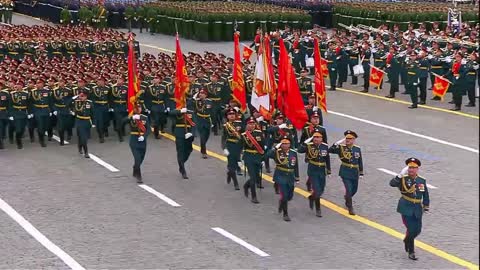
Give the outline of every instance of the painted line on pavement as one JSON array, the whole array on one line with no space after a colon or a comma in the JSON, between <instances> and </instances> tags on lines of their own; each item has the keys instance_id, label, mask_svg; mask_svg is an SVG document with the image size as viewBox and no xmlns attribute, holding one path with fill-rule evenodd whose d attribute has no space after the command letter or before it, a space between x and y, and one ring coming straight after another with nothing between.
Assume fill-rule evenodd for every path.
<instances>
[{"instance_id":1,"label":"painted line on pavement","mask_svg":"<svg viewBox=\"0 0 480 270\"><path fill-rule=\"evenodd\" d=\"M56 245L52 242L44 235L39 231L28 221L22 216L6 202L0 198L0 209L2 210L16 222L29 234L42 245L48 250L62 260L66 265L72 269L77 270L85 270L85 268L83 267L69 255Z\"/></svg>"},{"instance_id":2,"label":"painted line on pavement","mask_svg":"<svg viewBox=\"0 0 480 270\"><path fill-rule=\"evenodd\" d=\"M376 169L385 173L393 176L397 176L399 174L392 171L382 168L378 168ZM427 187L431 189L438 189L438 188L430 184L427 184Z\"/></svg>"},{"instance_id":3,"label":"painted line on pavement","mask_svg":"<svg viewBox=\"0 0 480 270\"><path fill-rule=\"evenodd\" d=\"M54 135L53 134L52 139L53 139L58 142L60 142L60 138L58 136ZM64 144L68 145L70 143L68 141L64 140ZM47 136L47 133L46 134Z\"/></svg>"},{"instance_id":4,"label":"painted line on pavement","mask_svg":"<svg viewBox=\"0 0 480 270\"><path fill-rule=\"evenodd\" d=\"M364 119L349 115L333 111L329 111L328 113L340 116L354 120L366 123L372 125L392 130L403 133L409 135L421 138L442 144L447 145L464 150L478 154L479 154L479 150L469 147L454 143L449 142L439 139L425 135L398 128L391 126L379 123Z\"/></svg>"},{"instance_id":5,"label":"painted line on pavement","mask_svg":"<svg viewBox=\"0 0 480 270\"><path fill-rule=\"evenodd\" d=\"M148 186L144 184L140 184L139 187L154 195L168 204L174 207L180 207L181 205L176 202L163 194Z\"/></svg>"},{"instance_id":6,"label":"painted line on pavement","mask_svg":"<svg viewBox=\"0 0 480 270\"><path fill-rule=\"evenodd\" d=\"M268 257L271 256L258 248L248 243L243 240L219 227L213 227L211 229L242 246L246 248L256 254L262 257Z\"/></svg>"},{"instance_id":7,"label":"painted line on pavement","mask_svg":"<svg viewBox=\"0 0 480 270\"><path fill-rule=\"evenodd\" d=\"M404 101L399 99L388 98L368 93L364 93L357 91L352 90L343 88L336 88L336 90L353 94L365 96L383 100L402 104L411 105L411 102ZM453 111L446 109L432 106L424 105L418 105L418 107L446 113L453 114L469 118L476 119L480 119L478 115L471 114L458 111Z\"/></svg>"},{"instance_id":8,"label":"painted line on pavement","mask_svg":"<svg viewBox=\"0 0 480 270\"><path fill-rule=\"evenodd\" d=\"M140 46L142 46L155 49L162 51L168 52L171 53L175 53L175 51L167 49L152 45L148 44L140 43Z\"/></svg>"},{"instance_id":9,"label":"painted line on pavement","mask_svg":"<svg viewBox=\"0 0 480 270\"><path fill-rule=\"evenodd\" d=\"M391 228L358 215L353 216L348 214L347 210L327 200L321 199L321 204L333 211L349 219L351 219L378 230L399 239L403 240L405 236L404 234ZM475 264L448 253L416 239L415 245L419 248L453 263L473 270L478 270L479 266ZM222 161L227 162L227 158L220 154L207 150L207 154ZM295 186L294 192L306 198L307 198L312 194ZM270 175L263 174L262 177L267 182L273 183L273 179ZM161 135L170 140L175 141L175 137L173 135L165 133L161 133ZM193 145L193 149L200 152L200 147L197 145Z\"/></svg>"}]
</instances>

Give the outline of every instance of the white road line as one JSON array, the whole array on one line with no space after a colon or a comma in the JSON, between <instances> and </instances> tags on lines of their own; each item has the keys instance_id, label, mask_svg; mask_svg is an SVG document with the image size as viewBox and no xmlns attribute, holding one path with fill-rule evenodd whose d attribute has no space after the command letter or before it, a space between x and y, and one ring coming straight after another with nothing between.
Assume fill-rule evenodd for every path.
<instances>
[{"instance_id":1,"label":"white road line","mask_svg":"<svg viewBox=\"0 0 480 270\"><path fill-rule=\"evenodd\" d=\"M439 139L421 134L416 133L402 129L383 124L364 119L345 114L337 112L332 111L328 111L328 113L329 113L347 118L348 118L369 124L380 127L392 130L413 136L414 136L435 142L442 144L447 145L468 151L478 154L479 154L479 150L469 147L449 142Z\"/></svg>"},{"instance_id":2,"label":"white road line","mask_svg":"<svg viewBox=\"0 0 480 270\"><path fill-rule=\"evenodd\" d=\"M141 43L140 42L140 46L142 46L155 49L162 51L165 51L171 53L175 53L175 51L159 47L147 44Z\"/></svg>"},{"instance_id":3,"label":"white road line","mask_svg":"<svg viewBox=\"0 0 480 270\"><path fill-rule=\"evenodd\" d=\"M58 136L54 135L52 137L55 141L60 142L60 138ZM65 145L69 144L69 142L65 140L64 139L64 144L67 144Z\"/></svg>"},{"instance_id":4,"label":"white road line","mask_svg":"<svg viewBox=\"0 0 480 270\"><path fill-rule=\"evenodd\" d=\"M112 172L119 172L119 170L113 166L109 164L93 154L89 154L90 158L94 161L107 169Z\"/></svg>"},{"instance_id":5,"label":"white road line","mask_svg":"<svg viewBox=\"0 0 480 270\"><path fill-rule=\"evenodd\" d=\"M213 230L239 244L258 255L262 257L266 257L270 256L270 255L261 250L230 233L221 228L217 227L213 227L215 228L210 228Z\"/></svg>"},{"instance_id":6,"label":"white road line","mask_svg":"<svg viewBox=\"0 0 480 270\"><path fill-rule=\"evenodd\" d=\"M29 222L14 209L10 205L0 198L0 209L2 210L15 221L28 233L41 244L47 249L54 254L59 258L68 266L72 269L77 270L85 270L85 268L83 267L69 255L66 253L52 242L39 231Z\"/></svg>"},{"instance_id":7,"label":"white road line","mask_svg":"<svg viewBox=\"0 0 480 270\"><path fill-rule=\"evenodd\" d=\"M180 207L181 205L171 199L163 194L148 186L144 184L140 184L139 187L154 195L168 204L174 207Z\"/></svg>"},{"instance_id":8,"label":"white road line","mask_svg":"<svg viewBox=\"0 0 480 270\"><path fill-rule=\"evenodd\" d=\"M394 176L398 175L399 174L392 171L382 168L377 168L377 170L381 171L387 174ZM427 183L427 187L431 189L436 189L438 188L432 185L428 184Z\"/></svg>"}]
</instances>

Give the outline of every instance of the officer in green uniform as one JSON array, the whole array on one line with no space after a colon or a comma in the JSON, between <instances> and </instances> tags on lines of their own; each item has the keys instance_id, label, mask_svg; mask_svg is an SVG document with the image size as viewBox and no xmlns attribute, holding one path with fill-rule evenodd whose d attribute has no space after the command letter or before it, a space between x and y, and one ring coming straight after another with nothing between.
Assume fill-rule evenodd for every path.
<instances>
[{"instance_id":1,"label":"officer in green uniform","mask_svg":"<svg viewBox=\"0 0 480 270\"><path fill-rule=\"evenodd\" d=\"M416 237L420 234L422 227L422 217L424 212L429 210L430 202L429 194L427 184L425 179L417 174L421 163L419 159L413 157L406 160L405 162L407 166L394 178L390 182L390 186L398 188L402 195L398 203L397 212L401 214L403 222L407 229L405 237L403 241L405 246L405 250L408 254L408 258L412 260L417 260L414 249L415 245L414 242Z\"/></svg>"},{"instance_id":2,"label":"officer in green uniform","mask_svg":"<svg viewBox=\"0 0 480 270\"><path fill-rule=\"evenodd\" d=\"M378 47L372 54L374 61L374 67L376 67L382 70L384 70L386 65L386 57L387 51L383 42L379 42L378 45ZM382 89L383 85L383 80L382 80L379 86L380 89Z\"/></svg>"},{"instance_id":3,"label":"officer in green uniform","mask_svg":"<svg viewBox=\"0 0 480 270\"><path fill-rule=\"evenodd\" d=\"M144 23L145 25L146 12L145 7L141 6L138 6L136 9L135 15L135 19L137 23L138 28L140 29L140 33L143 33L143 28L145 27Z\"/></svg>"},{"instance_id":4,"label":"officer in green uniform","mask_svg":"<svg viewBox=\"0 0 480 270\"><path fill-rule=\"evenodd\" d=\"M433 86L435 81L435 77L434 73L440 76L443 76L445 72L445 63L442 58L443 54L442 49L438 48L434 51L434 55L429 56L430 58L430 73L431 85ZM430 99L433 100L440 100L440 97L436 96Z\"/></svg>"},{"instance_id":5,"label":"officer in green uniform","mask_svg":"<svg viewBox=\"0 0 480 270\"><path fill-rule=\"evenodd\" d=\"M310 138L307 139L299 146L298 153L305 153L305 160L308 164L307 175L308 173L308 179L312 185L313 191L309 198L309 206L312 211L315 204L317 218L322 216L320 205L320 199L324 191L326 182L326 176L331 174L330 160L329 151L328 153L329 148L327 144L322 141L322 131L317 129L316 129Z\"/></svg>"},{"instance_id":6,"label":"officer in green uniform","mask_svg":"<svg viewBox=\"0 0 480 270\"><path fill-rule=\"evenodd\" d=\"M106 79L100 75L97 79L97 84L92 89L91 99L94 104L93 112L94 110L94 121L97 131L99 138L100 143L104 143L105 132L107 131L109 123L110 118L109 113L109 99L111 92L110 87L105 84Z\"/></svg>"},{"instance_id":7,"label":"officer in green uniform","mask_svg":"<svg viewBox=\"0 0 480 270\"><path fill-rule=\"evenodd\" d=\"M75 125L77 133L78 141L78 151L80 155L84 154L84 158L90 158L88 151L88 140L90 137L90 131L92 126L93 108L94 107L93 102L87 99L87 91L83 89L78 93L78 96L73 97L69 107L72 113L75 117Z\"/></svg>"},{"instance_id":8,"label":"officer in green uniform","mask_svg":"<svg viewBox=\"0 0 480 270\"><path fill-rule=\"evenodd\" d=\"M344 131L345 138L334 143L329 149L329 153L336 154L340 157L341 163L339 174L344 184L346 193L344 197L345 199L345 203L350 215L355 215L352 200L358 189L359 178L363 178L363 160L360 147L353 144L358 137L356 133L350 130Z\"/></svg>"},{"instance_id":9,"label":"officer in green uniform","mask_svg":"<svg viewBox=\"0 0 480 270\"><path fill-rule=\"evenodd\" d=\"M273 177L274 182L278 184L280 192L280 197L278 211L283 214L283 219L286 221L290 221L288 213L288 203L293 197L295 184L299 182L298 156L296 151L290 149L291 144L289 136L284 136L274 148L268 151L267 156L275 161L276 166Z\"/></svg>"},{"instance_id":10,"label":"officer in green uniform","mask_svg":"<svg viewBox=\"0 0 480 270\"><path fill-rule=\"evenodd\" d=\"M155 27L157 19L157 9L153 7L149 7L146 12L146 21L148 24L151 36L152 35L154 35L155 31Z\"/></svg>"},{"instance_id":11,"label":"officer in green uniform","mask_svg":"<svg viewBox=\"0 0 480 270\"><path fill-rule=\"evenodd\" d=\"M185 167L185 163L188 159L193 150L192 144L194 139L192 129L195 125L193 118L193 111L188 109L185 107L180 109L176 109L170 112L175 118L175 128L174 133L176 140L175 140L177 155L177 160L179 167L179 171L184 179L189 179L187 175Z\"/></svg>"},{"instance_id":12,"label":"officer in green uniform","mask_svg":"<svg viewBox=\"0 0 480 270\"><path fill-rule=\"evenodd\" d=\"M64 146L65 136L65 130L69 135L68 140L70 140L72 131L73 124L71 116L70 110L68 106L72 97L73 97L71 89L65 86L65 78L58 78L58 85L53 91L54 104L53 105L53 113L57 118L57 127L59 135L60 141L60 145Z\"/></svg>"},{"instance_id":13,"label":"officer in green uniform","mask_svg":"<svg viewBox=\"0 0 480 270\"><path fill-rule=\"evenodd\" d=\"M419 81L419 74L420 70L419 68L419 64L417 60L417 54L413 51L412 51L409 57L410 57L408 61L406 62L405 66L407 74L405 84L406 92L410 95L412 103L412 105L408 107L412 109L417 108L418 100L418 91L417 89Z\"/></svg>"},{"instance_id":14,"label":"officer in green uniform","mask_svg":"<svg viewBox=\"0 0 480 270\"><path fill-rule=\"evenodd\" d=\"M476 76L479 68L478 57L476 53L472 52L469 56L469 58L465 66L466 78L466 85L469 102L466 106L467 107L475 107L476 100L475 95L475 86Z\"/></svg>"},{"instance_id":15,"label":"officer in green uniform","mask_svg":"<svg viewBox=\"0 0 480 270\"><path fill-rule=\"evenodd\" d=\"M345 49L343 45L341 47L342 42L336 49L336 56L338 72L338 84L336 84L340 87L343 87L343 83L347 81L348 73L348 68L349 56ZM347 39L344 38L342 41L344 45L345 44L347 43Z\"/></svg>"},{"instance_id":16,"label":"officer in green uniform","mask_svg":"<svg viewBox=\"0 0 480 270\"><path fill-rule=\"evenodd\" d=\"M166 122L166 111L167 113L166 101L168 100L168 96L165 84L160 84L161 78L158 74L153 80L153 84L149 86L149 87L146 93L146 101L147 107L151 112L150 117L151 115L152 125L154 130L153 132L156 139L161 139L159 132L163 133Z\"/></svg>"},{"instance_id":17,"label":"officer in green uniform","mask_svg":"<svg viewBox=\"0 0 480 270\"><path fill-rule=\"evenodd\" d=\"M259 203L256 192L256 186L262 181L261 176L261 171L263 164L263 157L265 149L265 143L263 133L261 130L257 129L257 123L254 117L251 117L246 120L246 124L247 123L245 132L242 133L243 155L243 160L247 170L248 170L249 178L246 182L243 187L245 196L248 197L249 193L248 190L250 189L251 198L251 202L255 204Z\"/></svg>"},{"instance_id":18,"label":"officer in green uniform","mask_svg":"<svg viewBox=\"0 0 480 270\"><path fill-rule=\"evenodd\" d=\"M395 56L396 48L395 46L391 46L389 49L389 54L387 55L386 62L385 62L388 79L390 83L390 90L389 95L385 96L388 98L393 98L395 97L395 93L399 91L399 79L401 68L398 57Z\"/></svg>"},{"instance_id":19,"label":"officer in green uniform","mask_svg":"<svg viewBox=\"0 0 480 270\"><path fill-rule=\"evenodd\" d=\"M364 42L359 56L362 61L361 62L364 72L363 78L364 78L363 90L361 92L365 93L369 91L369 87L370 85L369 81L370 75L370 60L372 52L371 51L370 46L368 42Z\"/></svg>"},{"instance_id":20,"label":"officer in green uniform","mask_svg":"<svg viewBox=\"0 0 480 270\"><path fill-rule=\"evenodd\" d=\"M200 147L203 160L208 158L207 153L206 145L208 140L210 136L210 130L212 126L212 121L211 117L213 105L213 101L207 98L208 92L206 89L201 89L198 94L194 95L194 109L195 115L194 120L196 124L196 130L199 134L200 138Z\"/></svg>"},{"instance_id":21,"label":"officer in green uniform","mask_svg":"<svg viewBox=\"0 0 480 270\"><path fill-rule=\"evenodd\" d=\"M128 114L126 105L128 88L124 83L125 79L120 76L117 82L112 88L112 103L110 108L113 110L115 119L118 137L120 142L123 142L123 137L125 136L125 132L124 128L121 124L123 120Z\"/></svg>"},{"instance_id":22,"label":"officer in green uniform","mask_svg":"<svg viewBox=\"0 0 480 270\"><path fill-rule=\"evenodd\" d=\"M10 93L4 88L3 87L2 83L0 83L0 149L4 149L4 140L6 137L6 128L8 124L8 113L10 106Z\"/></svg>"},{"instance_id":23,"label":"officer in green uniform","mask_svg":"<svg viewBox=\"0 0 480 270\"><path fill-rule=\"evenodd\" d=\"M237 119L237 112L233 108L229 108L225 113L227 121L224 125L221 141L221 146L225 155L227 156L227 185L233 180L235 190L239 190L239 187L236 172L239 167L240 157L242 149L241 135L242 127L242 122Z\"/></svg>"},{"instance_id":24,"label":"officer in green uniform","mask_svg":"<svg viewBox=\"0 0 480 270\"><path fill-rule=\"evenodd\" d=\"M44 81L38 78L36 87L31 93L31 115L33 114L35 120L39 138L40 145L43 147L46 147L45 138L45 134L51 125L50 120L52 113L53 99L52 92L48 89L44 87Z\"/></svg>"},{"instance_id":25,"label":"officer in green uniform","mask_svg":"<svg viewBox=\"0 0 480 270\"><path fill-rule=\"evenodd\" d=\"M291 48L290 48L292 55L292 64L295 69L295 72L300 72L302 68L306 68L305 60L306 48L304 45L303 41L300 41L300 38L298 34L295 34L295 40L294 40Z\"/></svg>"},{"instance_id":26,"label":"officer in green uniform","mask_svg":"<svg viewBox=\"0 0 480 270\"><path fill-rule=\"evenodd\" d=\"M27 124L30 141L32 144L35 140L35 136L34 133L36 126L36 122L33 116L29 113L27 116ZM28 104L29 108L27 109L30 111L32 110L30 102L30 98L34 89L35 89L35 80L31 79L32 80L29 80L28 84L25 88L25 90L29 95L29 100Z\"/></svg>"},{"instance_id":27,"label":"officer in green uniform","mask_svg":"<svg viewBox=\"0 0 480 270\"><path fill-rule=\"evenodd\" d=\"M1 1L0 2L0 22L2 22L3 17L4 19L5 11L5 4L3 0Z\"/></svg>"},{"instance_id":28,"label":"officer in green uniform","mask_svg":"<svg viewBox=\"0 0 480 270\"><path fill-rule=\"evenodd\" d=\"M134 157L133 176L137 179L137 183L142 183L141 165L145 157L147 145L147 137L149 133L150 127L147 115L142 114L143 104L137 103L134 107L133 115L126 118L126 119L122 125L129 123L130 129L130 135L129 146Z\"/></svg>"},{"instance_id":29,"label":"officer in green uniform","mask_svg":"<svg viewBox=\"0 0 480 270\"><path fill-rule=\"evenodd\" d=\"M9 120L13 122L13 125L15 129L15 136L18 150L23 148L22 138L27 124L27 119L31 118L29 115L28 111L29 97L29 93L23 87L22 82L17 82L14 87L14 90L10 93L11 97L11 107L9 113Z\"/></svg>"},{"instance_id":30,"label":"officer in green uniform","mask_svg":"<svg viewBox=\"0 0 480 270\"><path fill-rule=\"evenodd\" d=\"M300 74L300 78L298 78L298 82L300 90L300 91L304 104L307 104L308 102L308 98L312 93L313 95L312 88L312 79L308 77L309 71L307 68L303 68Z\"/></svg>"},{"instance_id":31,"label":"officer in green uniform","mask_svg":"<svg viewBox=\"0 0 480 270\"><path fill-rule=\"evenodd\" d=\"M68 6L67 6L63 8L60 13L60 24L66 25L70 24L72 20L72 16L69 10L68 11Z\"/></svg>"},{"instance_id":32,"label":"officer in green uniform","mask_svg":"<svg viewBox=\"0 0 480 270\"><path fill-rule=\"evenodd\" d=\"M225 89L224 84L218 81L219 75L215 73L211 74L211 79L210 83L206 83L210 100L212 101L212 117L213 131L215 136L217 136L221 125L222 125L222 110L221 108L224 103L222 103L224 99L224 91Z\"/></svg>"},{"instance_id":33,"label":"officer in green uniform","mask_svg":"<svg viewBox=\"0 0 480 270\"><path fill-rule=\"evenodd\" d=\"M337 73L338 75L337 66L337 61L335 49L335 42L329 42L329 47L327 51L325 53L325 58L327 62L327 66L329 73L329 78L331 87L330 88L331 91L335 91L336 89Z\"/></svg>"},{"instance_id":34,"label":"officer in green uniform","mask_svg":"<svg viewBox=\"0 0 480 270\"><path fill-rule=\"evenodd\" d=\"M419 61L418 59L419 65L419 82L418 86L420 93L419 100L420 98L419 104L423 105L426 104L426 98L427 92L426 94L427 89L428 71L430 68L430 63L428 59L427 60L425 51L421 51L419 54Z\"/></svg>"},{"instance_id":35,"label":"officer in green uniform","mask_svg":"<svg viewBox=\"0 0 480 270\"><path fill-rule=\"evenodd\" d=\"M269 122L265 120L263 116L254 108L250 108L250 110L252 114L255 118L257 122L257 129L262 131L264 140L264 148L269 150L272 146L272 142L270 133L267 132L270 127L270 126ZM265 169L267 173L271 173L269 158L265 155L263 155L263 160Z\"/></svg>"},{"instance_id":36,"label":"officer in green uniform","mask_svg":"<svg viewBox=\"0 0 480 270\"><path fill-rule=\"evenodd\" d=\"M350 73L350 74L352 77L352 85L357 85L358 83L358 76L355 76L353 69L353 67L359 63L359 52L358 41L356 40L352 40L351 46L353 46L347 51L349 58L349 62L348 62Z\"/></svg>"},{"instance_id":37,"label":"officer in green uniform","mask_svg":"<svg viewBox=\"0 0 480 270\"><path fill-rule=\"evenodd\" d=\"M134 19L135 13L135 9L131 6L130 5L126 7L125 10L124 14L127 25L128 32L131 32L132 24L132 20Z\"/></svg>"}]
</instances>

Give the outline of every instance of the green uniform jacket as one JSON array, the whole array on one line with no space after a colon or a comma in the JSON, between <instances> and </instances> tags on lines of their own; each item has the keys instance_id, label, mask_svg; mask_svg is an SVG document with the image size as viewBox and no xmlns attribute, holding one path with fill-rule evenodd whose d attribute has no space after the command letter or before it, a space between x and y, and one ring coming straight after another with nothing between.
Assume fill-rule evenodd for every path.
<instances>
[{"instance_id":1,"label":"green uniform jacket","mask_svg":"<svg viewBox=\"0 0 480 270\"><path fill-rule=\"evenodd\" d=\"M423 209L429 207L430 203L428 188L425 179L418 175L414 178L412 178L407 175L400 178L397 176L390 181L390 186L397 187L400 191L402 195L398 203L397 212L403 215L408 216L416 216L417 218L421 218L423 213Z\"/></svg>"}]
</instances>

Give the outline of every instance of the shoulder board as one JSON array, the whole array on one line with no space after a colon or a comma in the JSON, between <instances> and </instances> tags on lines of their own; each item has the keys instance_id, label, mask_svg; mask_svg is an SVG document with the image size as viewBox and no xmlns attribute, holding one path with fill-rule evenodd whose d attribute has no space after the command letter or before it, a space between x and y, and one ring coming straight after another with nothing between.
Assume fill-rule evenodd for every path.
<instances>
[{"instance_id":1,"label":"shoulder board","mask_svg":"<svg viewBox=\"0 0 480 270\"><path fill-rule=\"evenodd\" d=\"M328 146L328 144L323 142L322 141L322 145L324 145Z\"/></svg>"},{"instance_id":2,"label":"shoulder board","mask_svg":"<svg viewBox=\"0 0 480 270\"><path fill-rule=\"evenodd\" d=\"M92 103L92 101L88 99L85 101Z\"/></svg>"},{"instance_id":3,"label":"shoulder board","mask_svg":"<svg viewBox=\"0 0 480 270\"><path fill-rule=\"evenodd\" d=\"M355 147L360 148L358 145L352 145Z\"/></svg>"},{"instance_id":4,"label":"shoulder board","mask_svg":"<svg viewBox=\"0 0 480 270\"><path fill-rule=\"evenodd\" d=\"M80 87L76 86L71 89L78 89Z\"/></svg>"},{"instance_id":5,"label":"shoulder board","mask_svg":"<svg viewBox=\"0 0 480 270\"><path fill-rule=\"evenodd\" d=\"M426 182L426 181L425 177L421 176L422 175L417 174L417 178L419 178L424 181Z\"/></svg>"}]
</instances>

